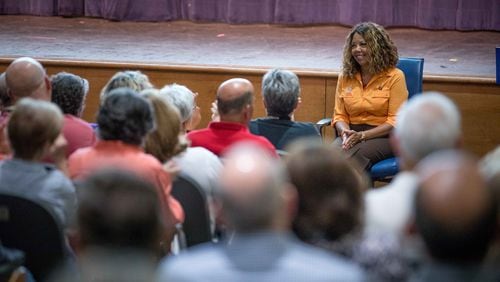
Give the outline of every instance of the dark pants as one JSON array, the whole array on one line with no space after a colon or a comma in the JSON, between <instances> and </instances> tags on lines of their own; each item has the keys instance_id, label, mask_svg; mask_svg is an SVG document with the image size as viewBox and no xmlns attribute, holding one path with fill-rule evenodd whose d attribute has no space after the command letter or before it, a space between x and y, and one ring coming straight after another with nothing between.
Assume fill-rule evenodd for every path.
<instances>
[{"instance_id":1,"label":"dark pants","mask_svg":"<svg viewBox=\"0 0 500 282\"><path fill-rule=\"evenodd\" d=\"M387 135L385 136L379 137L367 140L363 142L358 143L354 146L345 152L351 157L355 159L360 165L363 168L368 172L372 165L380 161L394 156L389 140L389 136ZM375 127L370 125L357 125L351 124L350 127L351 129L359 132L368 130ZM342 145L342 140L339 136L334 140L334 144L341 147Z\"/></svg>"}]
</instances>

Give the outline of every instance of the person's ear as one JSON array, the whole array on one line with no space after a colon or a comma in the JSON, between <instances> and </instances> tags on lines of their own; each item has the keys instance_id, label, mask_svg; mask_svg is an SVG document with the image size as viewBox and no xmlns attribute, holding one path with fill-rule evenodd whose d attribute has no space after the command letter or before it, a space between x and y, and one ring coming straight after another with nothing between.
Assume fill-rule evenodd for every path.
<instances>
[{"instance_id":1,"label":"person's ear","mask_svg":"<svg viewBox=\"0 0 500 282\"><path fill-rule=\"evenodd\" d=\"M51 82L48 76L46 75L44 79L45 83L45 87L47 95L48 101L51 101L52 93L52 87Z\"/></svg>"},{"instance_id":2,"label":"person's ear","mask_svg":"<svg viewBox=\"0 0 500 282\"><path fill-rule=\"evenodd\" d=\"M10 99L11 104L14 105L17 101L16 97L15 96L9 88L7 88L7 95Z\"/></svg>"},{"instance_id":3,"label":"person's ear","mask_svg":"<svg viewBox=\"0 0 500 282\"><path fill-rule=\"evenodd\" d=\"M302 100L300 96L299 96L296 103L294 107L294 111L297 111L299 109L302 102Z\"/></svg>"},{"instance_id":4,"label":"person's ear","mask_svg":"<svg viewBox=\"0 0 500 282\"><path fill-rule=\"evenodd\" d=\"M244 108L243 111L243 115L244 121L248 122L252 119L253 111L253 106L251 104L247 104Z\"/></svg>"}]
</instances>

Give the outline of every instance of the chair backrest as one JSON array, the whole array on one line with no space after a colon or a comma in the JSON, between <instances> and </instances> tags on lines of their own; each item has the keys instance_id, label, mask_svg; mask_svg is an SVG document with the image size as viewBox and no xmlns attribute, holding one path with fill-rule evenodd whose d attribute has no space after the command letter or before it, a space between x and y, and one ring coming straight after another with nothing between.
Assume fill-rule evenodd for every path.
<instances>
[{"instance_id":1,"label":"chair backrest","mask_svg":"<svg viewBox=\"0 0 500 282\"><path fill-rule=\"evenodd\" d=\"M65 256L65 242L62 229L55 217L47 208L31 200L17 196L11 195L0 194L0 240L4 246L21 250L25 253L26 260L25 265L33 274L36 281L43 281L47 279L50 272L62 262Z\"/></svg>"},{"instance_id":2,"label":"chair backrest","mask_svg":"<svg viewBox=\"0 0 500 282\"><path fill-rule=\"evenodd\" d=\"M400 57L397 66L405 74L405 78L407 87L409 94L408 99L412 98L414 95L422 92L423 79L423 75L424 59L422 58L412 58Z\"/></svg>"},{"instance_id":3,"label":"chair backrest","mask_svg":"<svg viewBox=\"0 0 500 282\"><path fill-rule=\"evenodd\" d=\"M179 201L183 208L185 215L185 222L181 225L185 235L187 247L206 242L210 242L212 239L212 234L210 224L210 219L207 198L204 191L194 179L182 174L177 176L172 186L172 195Z\"/></svg>"}]
</instances>

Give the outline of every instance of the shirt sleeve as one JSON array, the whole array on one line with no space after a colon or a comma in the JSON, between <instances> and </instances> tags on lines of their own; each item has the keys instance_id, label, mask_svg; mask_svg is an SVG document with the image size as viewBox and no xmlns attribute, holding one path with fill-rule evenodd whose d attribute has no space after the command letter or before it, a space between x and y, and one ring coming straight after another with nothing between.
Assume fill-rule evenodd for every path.
<instances>
[{"instance_id":1,"label":"shirt sleeve","mask_svg":"<svg viewBox=\"0 0 500 282\"><path fill-rule=\"evenodd\" d=\"M343 86L343 77L340 73L339 75L336 88L335 99L334 112L333 116L332 125L333 127L336 122L341 121L346 122L348 125L350 122L349 116L345 108L344 102L342 98L341 97Z\"/></svg>"},{"instance_id":2,"label":"shirt sleeve","mask_svg":"<svg viewBox=\"0 0 500 282\"><path fill-rule=\"evenodd\" d=\"M408 92L404 75L404 73L398 69L396 69L397 71L394 77L394 80L391 86L390 91L388 114L386 122L394 127L395 127L397 113L400 107L408 98Z\"/></svg>"}]
</instances>

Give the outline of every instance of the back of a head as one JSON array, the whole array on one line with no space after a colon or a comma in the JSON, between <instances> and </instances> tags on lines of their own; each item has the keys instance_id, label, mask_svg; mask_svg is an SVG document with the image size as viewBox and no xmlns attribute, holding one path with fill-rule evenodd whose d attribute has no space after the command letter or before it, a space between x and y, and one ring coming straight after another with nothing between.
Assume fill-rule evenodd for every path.
<instances>
[{"instance_id":1,"label":"back of a head","mask_svg":"<svg viewBox=\"0 0 500 282\"><path fill-rule=\"evenodd\" d=\"M141 95L151 102L154 112L156 124L155 130L151 131L146 137L144 149L146 153L148 153L154 156L162 163L164 163L180 152L185 149L185 144L180 144L179 136L181 129L181 124L179 114L177 109L169 103L165 97L160 95L156 89L148 89L141 92Z\"/></svg>"},{"instance_id":2,"label":"back of a head","mask_svg":"<svg viewBox=\"0 0 500 282\"><path fill-rule=\"evenodd\" d=\"M254 89L252 83L246 79L240 78L235 78L224 81L219 87L217 93L217 105L219 113L221 117L221 121L224 121L225 117L229 115L239 114L248 106L253 104L254 93Z\"/></svg>"},{"instance_id":3,"label":"back of a head","mask_svg":"<svg viewBox=\"0 0 500 282\"><path fill-rule=\"evenodd\" d=\"M78 230L83 250L87 247L122 248L130 248L154 252L158 250L161 231L163 230L159 199L156 190L152 184L129 172L108 170L99 172L87 178L79 187Z\"/></svg>"},{"instance_id":4,"label":"back of a head","mask_svg":"<svg viewBox=\"0 0 500 282\"><path fill-rule=\"evenodd\" d=\"M60 134L63 122L63 117L59 108L50 102L28 98L24 98L17 102L14 111L11 113L7 129L9 141L15 157L30 160L40 156L38 155L43 152L45 146L54 142Z\"/></svg>"},{"instance_id":5,"label":"back of a head","mask_svg":"<svg viewBox=\"0 0 500 282\"><path fill-rule=\"evenodd\" d=\"M49 82L44 68L37 60L27 57L22 57L15 60L10 64L5 73L6 84L11 97L16 100L26 97L43 100L50 101L50 85L45 85Z\"/></svg>"},{"instance_id":6,"label":"back of a head","mask_svg":"<svg viewBox=\"0 0 500 282\"><path fill-rule=\"evenodd\" d=\"M286 164L292 184L297 188L299 201L298 213L293 223L293 228L298 237L306 241L323 240L334 241L359 229L362 223L363 207L363 201L362 194L367 185L360 170L356 169L355 164L350 162L338 149L328 145L324 145L320 142L305 139L294 143L288 148L289 153L286 159ZM321 234L321 238L316 237Z\"/></svg>"},{"instance_id":7,"label":"back of a head","mask_svg":"<svg viewBox=\"0 0 500 282\"><path fill-rule=\"evenodd\" d=\"M142 91L153 87L149 80L149 79L146 75L139 71L132 71L128 70L130 71L117 72L107 83L103 88L101 92L100 97L101 104L105 100L112 90L119 88L128 88L137 92L141 92Z\"/></svg>"},{"instance_id":8,"label":"back of a head","mask_svg":"<svg viewBox=\"0 0 500 282\"><path fill-rule=\"evenodd\" d=\"M134 145L140 145L147 133L154 129L155 125L154 112L149 102L133 90L126 88L119 88L110 92L109 95L101 106L97 117L98 133L102 140L115 140Z\"/></svg>"},{"instance_id":9,"label":"back of a head","mask_svg":"<svg viewBox=\"0 0 500 282\"><path fill-rule=\"evenodd\" d=\"M457 108L450 99L439 93L433 92L418 95L410 100L402 106L398 114L396 127L394 133L398 140L401 157L405 158L409 161L416 163L428 155L439 150L448 149L453 149L457 147L461 138L461 121L460 114Z\"/></svg>"},{"instance_id":10,"label":"back of a head","mask_svg":"<svg viewBox=\"0 0 500 282\"><path fill-rule=\"evenodd\" d=\"M229 149L225 155L225 164L220 174L219 181L220 186L218 191L222 202L224 214L229 222L230 226L240 233L263 231L278 230L284 228L286 212L285 202L283 195L285 192L285 176L283 167L279 161L271 157L268 152L256 147L254 144L244 143L239 143Z\"/></svg>"},{"instance_id":11,"label":"back of a head","mask_svg":"<svg viewBox=\"0 0 500 282\"><path fill-rule=\"evenodd\" d=\"M277 69L272 69L265 74L262 81L262 93L265 103L268 116L281 117L288 117L293 112L297 105L300 94L300 83L297 75L290 71Z\"/></svg>"},{"instance_id":12,"label":"back of a head","mask_svg":"<svg viewBox=\"0 0 500 282\"><path fill-rule=\"evenodd\" d=\"M469 155L458 151L441 151L426 158L418 165L417 170L420 180L420 185L417 191L415 202L415 220L417 228L430 253L433 258L444 262L461 263L480 262L487 252L494 235L496 225L497 209L492 192L487 186L478 168L477 160Z\"/></svg>"},{"instance_id":13,"label":"back of a head","mask_svg":"<svg viewBox=\"0 0 500 282\"><path fill-rule=\"evenodd\" d=\"M173 83L175 84L167 85L160 90L160 95L164 97L173 105L178 109L180 114L181 122L184 122L190 119L193 113L195 106L195 101L193 92L185 86Z\"/></svg>"},{"instance_id":14,"label":"back of a head","mask_svg":"<svg viewBox=\"0 0 500 282\"><path fill-rule=\"evenodd\" d=\"M80 117L83 111L86 96L89 90L88 81L74 74L63 72L61 72L51 77L52 91L52 101L60 107L64 114L68 114Z\"/></svg>"}]
</instances>

